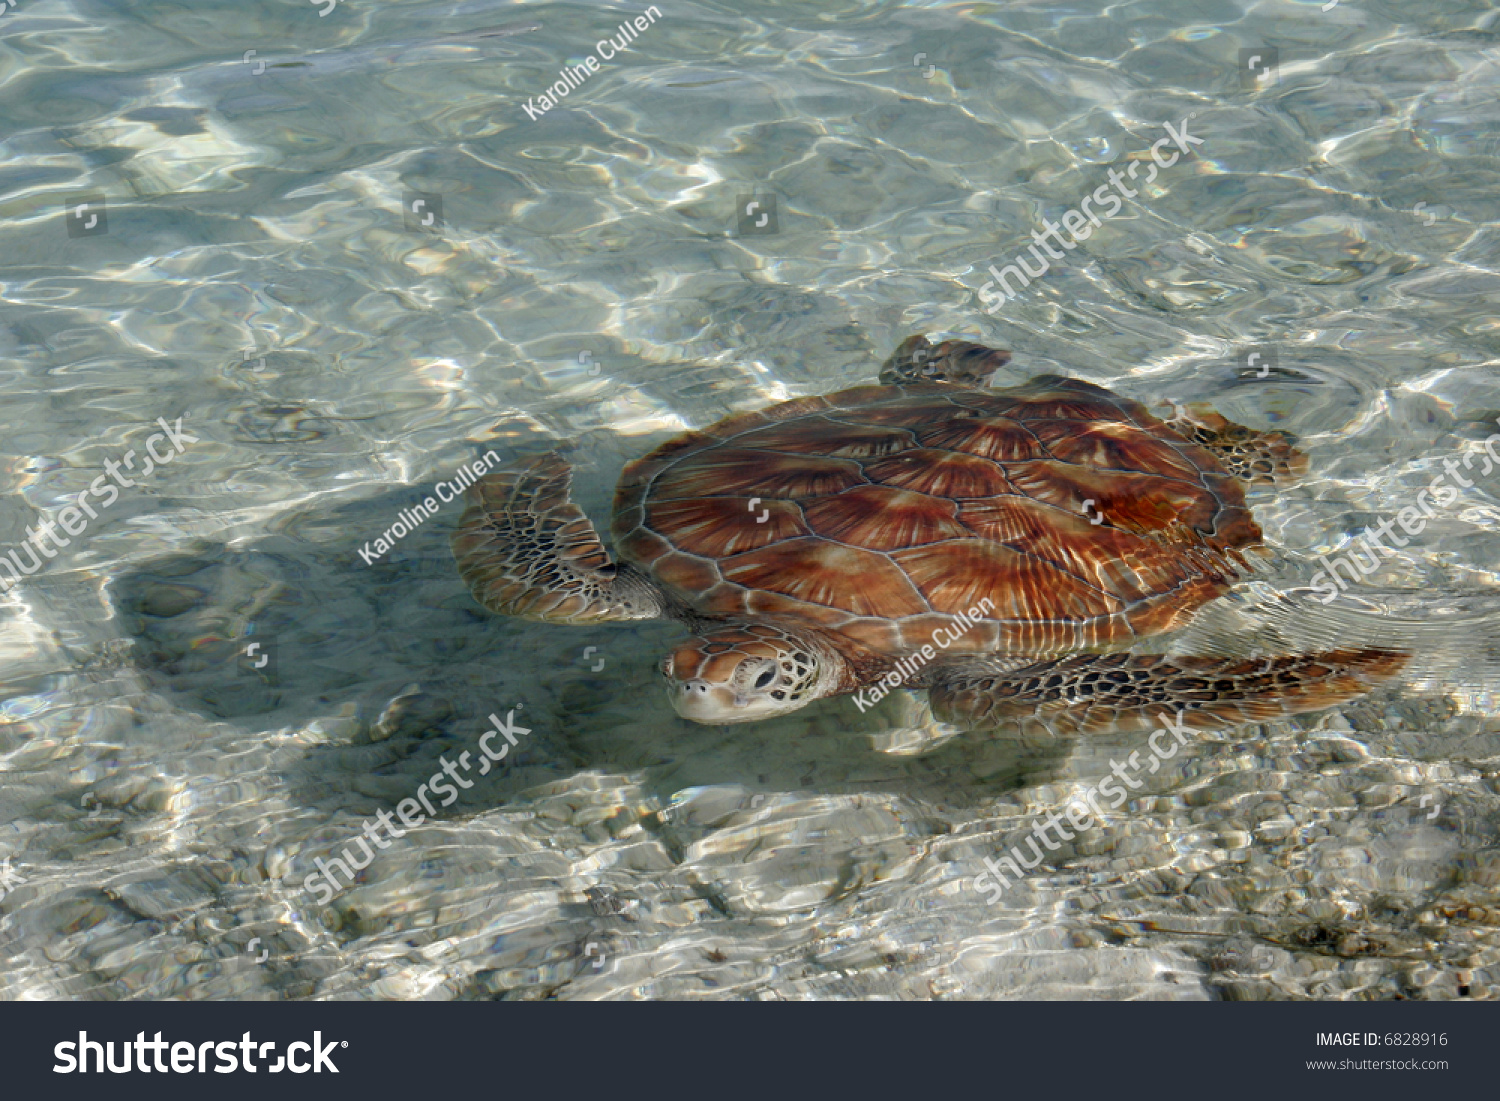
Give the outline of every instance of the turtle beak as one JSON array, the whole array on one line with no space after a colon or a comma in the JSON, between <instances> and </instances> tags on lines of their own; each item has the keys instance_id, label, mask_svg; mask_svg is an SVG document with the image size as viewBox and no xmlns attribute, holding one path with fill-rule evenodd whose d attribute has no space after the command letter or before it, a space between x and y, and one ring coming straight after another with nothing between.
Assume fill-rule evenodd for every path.
<instances>
[{"instance_id":1,"label":"turtle beak","mask_svg":"<svg viewBox=\"0 0 1500 1101\"><path fill-rule=\"evenodd\" d=\"M747 704L751 701L737 695L732 689L697 678L676 683L671 690L673 706L680 716L695 722L711 725L752 721L764 717L751 711L747 713Z\"/></svg>"}]
</instances>

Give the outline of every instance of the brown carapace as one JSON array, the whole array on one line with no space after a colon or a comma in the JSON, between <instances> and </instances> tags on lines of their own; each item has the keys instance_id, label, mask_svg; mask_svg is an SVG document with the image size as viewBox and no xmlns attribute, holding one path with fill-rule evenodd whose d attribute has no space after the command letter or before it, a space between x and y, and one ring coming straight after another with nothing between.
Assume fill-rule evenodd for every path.
<instances>
[{"instance_id":1,"label":"brown carapace","mask_svg":"<svg viewBox=\"0 0 1500 1101\"><path fill-rule=\"evenodd\" d=\"M914 336L887 362L879 384L785 402L679 436L627 467L617 490L612 529L617 565L568 494L570 470L555 453L477 483L453 543L461 572L479 602L502 614L564 622L672 617L695 632L662 663L678 712L703 723L747 722L793 710L819 697L904 686L929 688L939 717L972 726L1031 717L1062 733L1191 710L1200 721L1247 721L1322 708L1352 698L1400 669L1405 655L1373 649L1269 659L1261 676L1243 660L1179 659L1111 653L1182 625L1240 578L1262 535L1244 500L1246 483L1290 481L1306 464L1284 432L1254 433L1199 407L1176 421L1160 421L1139 404L1084 381L1048 375L1004 391L982 386L1009 354L958 340L936 345Z\"/></svg>"}]
</instances>

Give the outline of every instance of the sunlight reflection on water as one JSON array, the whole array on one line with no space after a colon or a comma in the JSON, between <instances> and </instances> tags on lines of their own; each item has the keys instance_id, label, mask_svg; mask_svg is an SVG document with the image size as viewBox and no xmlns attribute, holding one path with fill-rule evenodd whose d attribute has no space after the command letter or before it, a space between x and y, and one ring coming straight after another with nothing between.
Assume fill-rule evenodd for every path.
<instances>
[{"instance_id":1,"label":"sunlight reflection on water","mask_svg":"<svg viewBox=\"0 0 1500 1101\"><path fill-rule=\"evenodd\" d=\"M674 718L654 670L678 628L657 622L558 630L481 615L456 577L446 540L461 507L449 504L368 565L357 550L467 460L569 446L584 507L601 519L622 464L673 433L778 400L865 383L910 332L958 334L1015 351L999 382L1060 371L1154 403L1207 401L1236 422L1296 432L1314 461L1302 485L1252 497L1285 585L1306 585L1318 559L1413 501L1442 459L1476 449L1497 427L1496 53L1489 6L1283 5L1204 17L1195 4L912 4L669 6L649 30L536 121L521 107L615 27L621 14L585 5L477 2L161 7L76 0L9 10L0 26L7 173L0 180L0 380L10 404L0 534L7 551L61 511L114 458L178 415L201 442L121 496L71 547L3 596L0 854L14 871L0 904L6 998L958 997L1109 998L1456 997L1460 972L1476 998L1500 983L1493 839L1499 478L1477 479L1340 611L1254 621L1274 638L1431 623L1429 665L1406 689L1304 719L1202 735L1115 814L990 906L972 885L989 857L1140 746L1143 734L1068 740L935 735L898 695L867 716L842 699L752 727L700 728ZM490 713L521 705L533 731L508 764L386 849L325 907L303 888L308 873L477 738ZM1177 119L1205 141L1002 309L986 314L980 284ZM1276 80L1244 83L1241 51L1279 46ZM431 227L402 217L407 194L441 198ZM775 223L741 225L740 197L775 201ZM1199 636L1246 630L1246 597ZM525 33L445 38L497 24Z\"/></svg>"}]
</instances>

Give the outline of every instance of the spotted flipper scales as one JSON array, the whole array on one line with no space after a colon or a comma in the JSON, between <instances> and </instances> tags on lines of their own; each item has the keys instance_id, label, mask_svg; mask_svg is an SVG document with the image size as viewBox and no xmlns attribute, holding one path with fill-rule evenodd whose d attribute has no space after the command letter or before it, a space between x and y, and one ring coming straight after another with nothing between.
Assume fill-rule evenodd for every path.
<instances>
[{"instance_id":1,"label":"spotted flipper scales","mask_svg":"<svg viewBox=\"0 0 1500 1101\"><path fill-rule=\"evenodd\" d=\"M519 469L493 471L468 489L466 509L450 541L460 574L477 602L493 612L527 619L567 623L659 618L665 605L655 585L628 566L615 565L583 511L570 499L571 468L558 454L552 452Z\"/></svg>"},{"instance_id":2,"label":"spotted flipper scales","mask_svg":"<svg viewBox=\"0 0 1500 1101\"><path fill-rule=\"evenodd\" d=\"M904 383L944 382L983 387L995 370L1009 362L1012 353L965 341L951 340L934 346L921 334L906 339L885 363L879 376L882 383L888 385Z\"/></svg>"},{"instance_id":3,"label":"spotted flipper scales","mask_svg":"<svg viewBox=\"0 0 1500 1101\"><path fill-rule=\"evenodd\" d=\"M1306 475L1309 465L1307 457L1294 446L1295 437L1278 430L1260 431L1242 426L1228 420L1202 403L1193 403L1183 408L1177 418L1165 422L1169 428L1212 453L1226 471L1247 485L1286 486Z\"/></svg>"},{"instance_id":4,"label":"spotted flipper scales","mask_svg":"<svg viewBox=\"0 0 1500 1101\"><path fill-rule=\"evenodd\" d=\"M931 704L938 719L972 728L988 728L1011 724L1039 728L1054 734L1073 734L1173 720L1198 729L1267 721L1331 707L1359 697L1402 670L1410 654L1371 648L1257 658L1218 658L1129 654L1077 655L1010 668L1015 659L977 660L950 669L931 689Z\"/></svg>"}]
</instances>

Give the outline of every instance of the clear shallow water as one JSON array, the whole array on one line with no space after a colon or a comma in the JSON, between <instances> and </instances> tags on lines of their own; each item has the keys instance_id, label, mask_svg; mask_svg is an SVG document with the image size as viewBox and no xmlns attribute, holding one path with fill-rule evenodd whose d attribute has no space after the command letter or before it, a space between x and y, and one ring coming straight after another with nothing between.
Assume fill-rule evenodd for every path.
<instances>
[{"instance_id":1,"label":"clear shallow water","mask_svg":"<svg viewBox=\"0 0 1500 1101\"><path fill-rule=\"evenodd\" d=\"M39 573L1 596L0 854L10 873L0 908L6 998L958 997L1173 998L1491 997L1500 979L1496 688L1500 473L1476 482L1350 599L1270 617L1272 640L1420 636L1422 659L1401 687L1323 715L1199 736L1115 813L990 905L973 882L993 856L1145 743L1144 733L1055 741L910 729L898 699L865 716L844 698L771 723L715 730L675 719L653 679L671 624L552 629L484 616L461 588L446 547L453 505L369 565L359 551L466 461L570 442L584 503L601 518L620 464L675 431L774 400L864 383L910 332L966 336L1016 351L1003 381L1059 370L1153 402L1208 401L1235 421L1298 432L1313 460L1304 484L1253 499L1290 587L1500 428L1497 13L1485 4L863 4L659 5L660 21L538 120L522 108L640 6L470 3L134 4L21 1L0 18L0 376L8 418L0 477L0 545L16 548L99 475L178 416L196 442L113 501ZM1202 143L1003 309L987 314L977 294L988 274L1184 118ZM506 763L387 849L326 906L303 879L516 707L526 733ZM1271 590L1255 584L1178 644L1191 650L1245 635ZM775 195L777 233L740 233L740 198ZM1240 52L1278 48L1276 82L1245 77ZM441 199L439 233L402 219L412 195ZM523 34L434 42L479 27L535 25ZM104 196L104 233L76 208Z\"/></svg>"}]
</instances>

